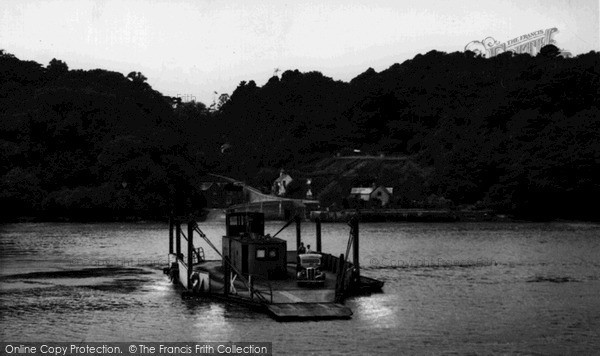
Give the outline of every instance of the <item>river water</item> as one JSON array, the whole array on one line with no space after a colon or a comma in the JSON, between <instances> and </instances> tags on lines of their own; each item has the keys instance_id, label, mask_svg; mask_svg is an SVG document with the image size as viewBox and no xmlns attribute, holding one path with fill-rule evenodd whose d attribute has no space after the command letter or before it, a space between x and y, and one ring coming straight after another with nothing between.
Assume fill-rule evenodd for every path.
<instances>
[{"instance_id":1,"label":"river water","mask_svg":"<svg viewBox=\"0 0 600 356\"><path fill-rule=\"evenodd\" d=\"M473 354L539 354L592 353L600 351L600 224L558 222L553 223L370 223L360 225L362 274L385 281L384 292L350 299L345 303L355 312L351 320L282 323L239 306L207 301L184 300L162 271L167 264L168 236L167 225L159 223L116 223L88 224L42 223L0 225L0 340L13 342L36 341L100 342L117 341L185 341L189 342L272 341L274 354L438 354L442 353ZM335 254L344 253L349 231L346 224L323 224L323 250ZM225 221L217 219L199 224L201 228L219 248ZM305 243L314 244L314 224L304 223L302 229ZM295 230L292 226L280 234L292 247L295 242ZM266 232L273 234L283 223L268 222ZM208 258L217 258L216 254L206 250Z\"/></svg>"}]
</instances>

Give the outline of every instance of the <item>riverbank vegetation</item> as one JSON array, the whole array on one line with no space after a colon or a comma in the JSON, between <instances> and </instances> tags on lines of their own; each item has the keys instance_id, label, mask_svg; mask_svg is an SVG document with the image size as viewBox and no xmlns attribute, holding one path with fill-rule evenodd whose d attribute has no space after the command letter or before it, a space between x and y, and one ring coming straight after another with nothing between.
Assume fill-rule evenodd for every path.
<instances>
[{"instance_id":1,"label":"riverbank vegetation","mask_svg":"<svg viewBox=\"0 0 600 356\"><path fill-rule=\"evenodd\" d=\"M348 194L348 186L376 183L397 188L394 195L398 205L425 204L433 198L451 207L468 205L527 218L597 219L594 208L600 198L600 53L592 52L572 58L560 58L555 47L547 46L535 57L505 53L487 60L468 52L445 53L432 51L377 73L370 68L349 82L336 81L318 72L286 71L259 86L252 80L240 83L235 91L210 109L204 104L167 97L151 88L142 72L124 74L101 70L69 70L67 64L57 59L46 65L18 59L4 51L0 54L0 202L3 218L23 216L113 219L128 216L157 219L179 204L200 210L205 203L198 179L205 171L224 174L261 186L276 178L280 167L297 172L296 176L313 178L313 191L324 205L341 204ZM356 152L377 156L409 158L402 161L365 168L355 167L335 169L322 163L332 157Z\"/></svg>"}]
</instances>

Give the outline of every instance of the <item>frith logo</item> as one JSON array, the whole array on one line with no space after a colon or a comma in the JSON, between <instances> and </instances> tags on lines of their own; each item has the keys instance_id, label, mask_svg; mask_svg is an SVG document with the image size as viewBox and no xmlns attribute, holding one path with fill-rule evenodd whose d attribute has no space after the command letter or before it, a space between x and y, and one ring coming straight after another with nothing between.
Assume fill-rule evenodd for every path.
<instances>
[{"instance_id":1,"label":"frith logo","mask_svg":"<svg viewBox=\"0 0 600 356\"><path fill-rule=\"evenodd\" d=\"M540 30L525 34L505 42L501 43L492 37L488 37L480 41L472 41L465 46L465 51L471 51L486 58L490 58L506 51L511 51L518 54L523 53L527 53L533 56L538 54L542 47L551 44L556 45L556 41L552 38L557 31L557 27L544 30ZM567 51L561 50L562 57L571 57L571 53Z\"/></svg>"},{"instance_id":2,"label":"frith logo","mask_svg":"<svg viewBox=\"0 0 600 356\"><path fill-rule=\"evenodd\" d=\"M196 97L194 95L188 94L177 94L176 98L181 99L182 102L189 102L196 101Z\"/></svg>"}]
</instances>

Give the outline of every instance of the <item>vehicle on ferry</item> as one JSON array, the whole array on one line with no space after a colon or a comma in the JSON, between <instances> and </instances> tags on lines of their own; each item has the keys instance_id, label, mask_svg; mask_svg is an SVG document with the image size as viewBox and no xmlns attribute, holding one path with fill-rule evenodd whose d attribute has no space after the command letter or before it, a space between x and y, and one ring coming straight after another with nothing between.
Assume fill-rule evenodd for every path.
<instances>
[{"instance_id":1,"label":"vehicle on ferry","mask_svg":"<svg viewBox=\"0 0 600 356\"><path fill-rule=\"evenodd\" d=\"M321 263L321 255L314 253L309 253L307 254L299 254L298 257L299 260L297 276L297 283L299 286L314 287L323 287L325 283L326 277L325 272L321 271L322 266Z\"/></svg>"}]
</instances>

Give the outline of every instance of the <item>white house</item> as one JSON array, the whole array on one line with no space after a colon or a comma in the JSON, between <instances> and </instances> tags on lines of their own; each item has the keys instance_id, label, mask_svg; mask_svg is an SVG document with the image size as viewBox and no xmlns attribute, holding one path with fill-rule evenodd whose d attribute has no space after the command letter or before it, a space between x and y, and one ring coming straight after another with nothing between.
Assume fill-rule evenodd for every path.
<instances>
[{"instance_id":1,"label":"white house","mask_svg":"<svg viewBox=\"0 0 600 356\"><path fill-rule=\"evenodd\" d=\"M381 206L386 206L389 202L393 194L393 187L375 186L370 187L356 187L351 189L351 196L357 199L363 200L365 201L378 200L381 202Z\"/></svg>"},{"instance_id":2,"label":"white house","mask_svg":"<svg viewBox=\"0 0 600 356\"><path fill-rule=\"evenodd\" d=\"M274 194L278 195L279 196L283 196L286 194L288 185L293 181L292 177L289 175L282 169L280 172L280 176L274 181L272 189Z\"/></svg>"}]
</instances>

